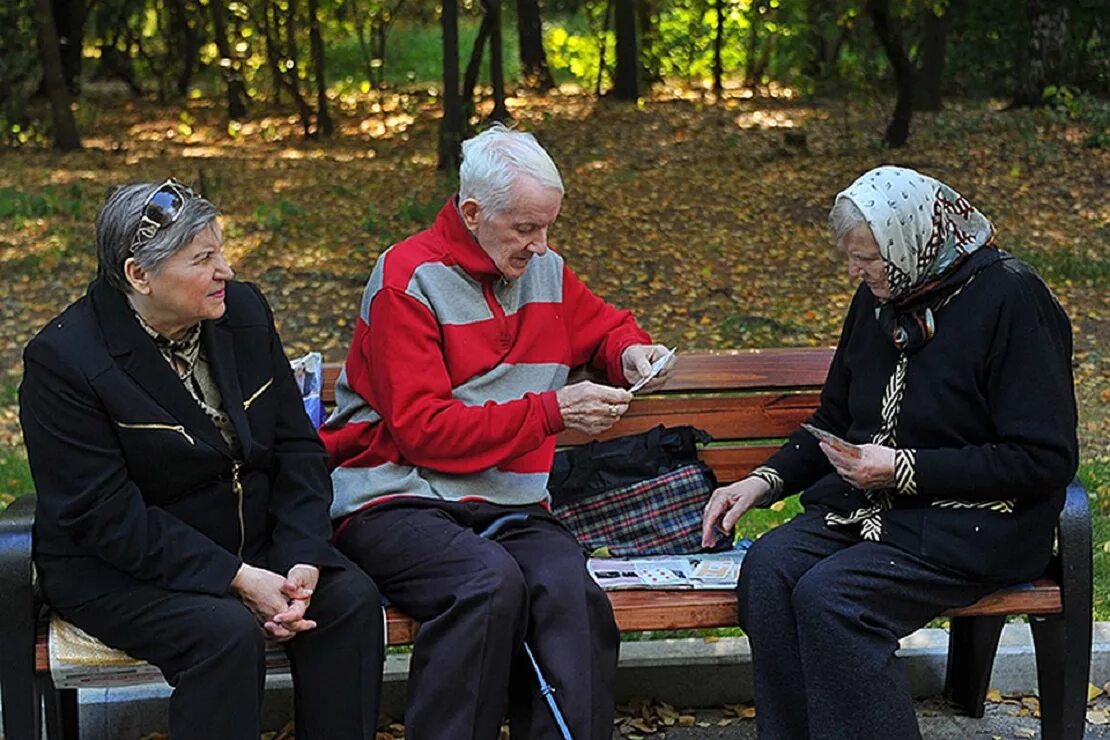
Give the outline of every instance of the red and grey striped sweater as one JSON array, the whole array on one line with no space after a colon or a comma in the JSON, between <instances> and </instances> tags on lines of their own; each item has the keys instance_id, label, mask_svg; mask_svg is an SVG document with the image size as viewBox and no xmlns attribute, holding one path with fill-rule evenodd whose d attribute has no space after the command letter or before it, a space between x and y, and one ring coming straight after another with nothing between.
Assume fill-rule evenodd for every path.
<instances>
[{"instance_id":1,"label":"red and grey striped sweater","mask_svg":"<svg viewBox=\"0 0 1110 740\"><path fill-rule=\"evenodd\" d=\"M379 258L365 290L349 353L336 389L336 409L320 431L333 465L334 499L331 516L341 519L372 504L405 495L450 500L479 499L510 506L546 502L546 484L558 432L565 428L554 393L566 383L570 368L588 363L603 371L612 383L625 386L620 359L627 346L651 341L627 311L617 310L592 293L553 250L532 259L520 279L505 282L488 255L465 228L452 197L429 228L390 248Z\"/></svg>"}]
</instances>

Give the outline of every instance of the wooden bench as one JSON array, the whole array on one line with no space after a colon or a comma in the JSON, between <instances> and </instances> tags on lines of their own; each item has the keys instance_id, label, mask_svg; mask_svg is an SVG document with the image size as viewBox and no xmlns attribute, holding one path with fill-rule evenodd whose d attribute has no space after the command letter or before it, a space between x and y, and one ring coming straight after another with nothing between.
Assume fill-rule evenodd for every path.
<instances>
[{"instance_id":1,"label":"wooden bench","mask_svg":"<svg viewBox=\"0 0 1110 740\"><path fill-rule=\"evenodd\" d=\"M1090 656L1092 603L1090 525L1087 494L1077 481L1069 488L1058 530L1059 553L1048 573L1033 583L995 593L973 605L948 612L951 619L946 693L964 712L981 717L1000 631L1008 615L1027 615L1032 626L1040 690L1042 726L1045 740L1077 740L1083 736ZM701 452L722 483L738 480L763 461L815 409L832 354L829 348L682 354L664 391L637 399L607 437L643 431L658 425L695 425L713 434L715 441ZM0 515L0 667L5 727L9 740L37 737L39 698L46 698L48 734L52 738L76 738L76 691L71 688L56 688L51 680L46 633L39 604L32 587L30 557L33 496L25 496ZM734 592L652 591L611 591L610 597L621 631L667 630L735 626L738 620ZM388 639L392 645L410 644L419 625L392 608L388 612ZM331 404L339 365L325 367L325 402ZM578 433L564 433L558 442L570 446L589 441ZM272 669L284 669L279 659Z\"/></svg>"}]
</instances>

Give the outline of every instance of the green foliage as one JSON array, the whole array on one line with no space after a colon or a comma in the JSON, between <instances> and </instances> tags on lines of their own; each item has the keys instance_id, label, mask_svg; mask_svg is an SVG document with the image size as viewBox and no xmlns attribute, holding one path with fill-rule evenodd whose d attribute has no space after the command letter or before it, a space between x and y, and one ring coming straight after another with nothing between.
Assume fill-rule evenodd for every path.
<instances>
[{"instance_id":1,"label":"green foliage","mask_svg":"<svg viewBox=\"0 0 1110 740\"><path fill-rule=\"evenodd\" d=\"M416 225L422 228L430 224L443 206L445 198L435 195L428 199L421 200L414 195L410 195L397 210L396 216L401 221Z\"/></svg>"},{"instance_id":2,"label":"green foliage","mask_svg":"<svg viewBox=\"0 0 1110 740\"><path fill-rule=\"evenodd\" d=\"M41 75L36 37L35 12L31 0L5 0L0 6L0 143L12 146L41 142L44 137L35 112L31 110L30 99L37 86Z\"/></svg>"},{"instance_id":3,"label":"green foliage","mask_svg":"<svg viewBox=\"0 0 1110 740\"><path fill-rule=\"evenodd\" d=\"M1077 123L1088 129L1088 134L1085 139L1085 145L1091 148L1110 148L1110 101L1101 99L1070 86L1057 87L1049 85L1043 94L1055 111L1066 120Z\"/></svg>"},{"instance_id":4,"label":"green foliage","mask_svg":"<svg viewBox=\"0 0 1110 740\"><path fill-rule=\"evenodd\" d=\"M25 453L22 448L0 447L0 510L3 510L12 499L32 491L33 485Z\"/></svg>"},{"instance_id":5,"label":"green foliage","mask_svg":"<svg viewBox=\"0 0 1110 740\"><path fill-rule=\"evenodd\" d=\"M306 211L298 205L283 198L270 205L260 204L252 211L252 217L257 230L267 230L273 232L279 232L284 228L287 217L302 217Z\"/></svg>"},{"instance_id":6,"label":"green foliage","mask_svg":"<svg viewBox=\"0 0 1110 740\"><path fill-rule=\"evenodd\" d=\"M420 24L413 21L398 21L390 30L380 71L384 84L394 88L415 85L441 85L443 76L442 63L443 57L441 32L438 25ZM359 40L353 33L329 44L326 56L331 82L341 89L369 91L367 65ZM503 18L504 29L502 36L505 79L509 81L519 79L519 63L518 40L509 23ZM459 31L460 75L464 72L471 53L481 20L480 16L465 15L460 18ZM489 83L489 49L484 52L478 80Z\"/></svg>"},{"instance_id":7,"label":"green foliage","mask_svg":"<svg viewBox=\"0 0 1110 740\"><path fill-rule=\"evenodd\" d=\"M72 184L66 187L47 186L38 191L26 191L11 187L0 188L0 220L11 220L16 229L22 228L27 220L57 215L64 215L75 221L82 221L88 215L88 205L84 191L78 184Z\"/></svg>"},{"instance_id":8,"label":"green foliage","mask_svg":"<svg viewBox=\"0 0 1110 740\"><path fill-rule=\"evenodd\" d=\"M1057 284L1063 281L1088 281L1093 285L1110 284L1110 257L1101 251L1093 249L1083 249L1080 244L1071 249L1056 248L1052 250L1034 249L1022 250L1019 256L1030 264L1051 284Z\"/></svg>"}]
</instances>

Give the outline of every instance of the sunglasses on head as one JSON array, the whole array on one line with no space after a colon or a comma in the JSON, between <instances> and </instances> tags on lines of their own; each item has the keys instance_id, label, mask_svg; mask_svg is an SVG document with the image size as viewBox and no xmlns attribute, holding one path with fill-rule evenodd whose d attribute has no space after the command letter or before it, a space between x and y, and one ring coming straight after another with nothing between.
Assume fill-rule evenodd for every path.
<instances>
[{"instance_id":1,"label":"sunglasses on head","mask_svg":"<svg viewBox=\"0 0 1110 740\"><path fill-rule=\"evenodd\" d=\"M189 187L171 178L165 181L145 202L141 214L140 223L129 250L133 256L162 229L172 225L179 217L187 200L195 195Z\"/></svg>"}]
</instances>

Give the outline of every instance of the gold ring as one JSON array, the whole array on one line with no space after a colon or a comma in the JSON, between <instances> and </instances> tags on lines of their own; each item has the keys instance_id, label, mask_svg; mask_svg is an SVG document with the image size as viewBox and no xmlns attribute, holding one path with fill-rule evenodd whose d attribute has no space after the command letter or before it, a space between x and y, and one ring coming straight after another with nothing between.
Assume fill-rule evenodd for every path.
<instances>
[{"instance_id":1,"label":"gold ring","mask_svg":"<svg viewBox=\"0 0 1110 740\"><path fill-rule=\"evenodd\" d=\"M616 405L610 404L608 408L609 414L610 416L614 417L618 416L618 408Z\"/></svg>"}]
</instances>

